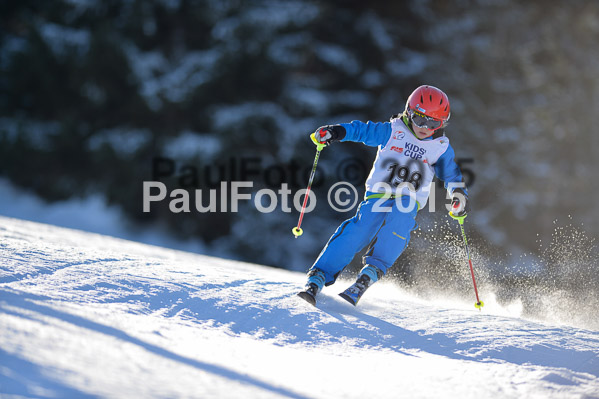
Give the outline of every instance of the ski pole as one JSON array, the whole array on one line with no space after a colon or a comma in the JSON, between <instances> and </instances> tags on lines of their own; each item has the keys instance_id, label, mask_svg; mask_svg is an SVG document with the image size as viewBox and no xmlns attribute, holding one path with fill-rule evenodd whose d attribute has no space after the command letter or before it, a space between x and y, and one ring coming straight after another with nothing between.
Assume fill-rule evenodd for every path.
<instances>
[{"instance_id":1,"label":"ski pole","mask_svg":"<svg viewBox=\"0 0 599 399\"><path fill-rule=\"evenodd\" d=\"M320 143L316 140L314 132L310 137L317 147L316 153L308 184L305 195L297 226L292 229L292 233L294 234L295 238L297 238L303 234L303 230L301 228L302 223L312 184L314 179L316 169L320 153L327 144Z\"/></svg>"},{"instance_id":2,"label":"ski pole","mask_svg":"<svg viewBox=\"0 0 599 399\"><path fill-rule=\"evenodd\" d=\"M470 254L469 249L468 243L464 227L464 220L467 215L461 216L455 216L450 210L449 214L452 218L456 219L459 223L462 235L464 242L469 264L472 280L473 282L476 299L475 307L480 310L484 306L484 302L482 302L479 298L475 277L473 269L473 266Z\"/></svg>"}]
</instances>

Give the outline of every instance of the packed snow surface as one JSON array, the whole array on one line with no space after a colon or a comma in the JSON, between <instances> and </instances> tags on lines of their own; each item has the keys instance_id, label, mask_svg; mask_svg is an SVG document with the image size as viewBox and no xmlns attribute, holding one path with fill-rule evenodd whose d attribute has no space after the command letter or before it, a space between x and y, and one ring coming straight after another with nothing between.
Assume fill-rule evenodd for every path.
<instances>
[{"instance_id":1,"label":"packed snow surface","mask_svg":"<svg viewBox=\"0 0 599 399\"><path fill-rule=\"evenodd\" d=\"M318 308L312 307L294 295L303 284L304 275L287 271L160 248L109 237L13 219L0 217L0 396L77 398L96 397L143 398L593 398L599 398L599 332L561 325L553 325L520 318L517 309L501 308L487 292L483 311L476 310L471 302L426 301L409 295L390 283L380 282L368 291L356 309L337 296L350 282L340 281L320 294Z\"/></svg>"}]
</instances>

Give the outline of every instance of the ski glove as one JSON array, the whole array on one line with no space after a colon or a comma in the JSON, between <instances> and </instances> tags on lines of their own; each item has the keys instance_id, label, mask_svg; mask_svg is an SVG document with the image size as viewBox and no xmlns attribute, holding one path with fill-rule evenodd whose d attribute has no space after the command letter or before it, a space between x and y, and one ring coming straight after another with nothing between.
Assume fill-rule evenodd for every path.
<instances>
[{"instance_id":1,"label":"ski glove","mask_svg":"<svg viewBox=\"0 0 599 399\"><path fill-rule=\"evenodd\" d=\"M461 217L466 216L469 210L468 197L464 189L460 188L453 189L452 196L451 212L454 216Z\"/></svg>"},{"instance_id":2,"label":"ski glove","mask_svg":"<svg viewBox=\"0 0 599 399\"><path fill-rule=\"evenodd\" d=\"M315 138L319 143L328 145L334 142L342 140L346 136L346 131L344 127L340 125L326 125L328 126L323 126L317 129L315 133Z\"/></svg>"}]
</instances>

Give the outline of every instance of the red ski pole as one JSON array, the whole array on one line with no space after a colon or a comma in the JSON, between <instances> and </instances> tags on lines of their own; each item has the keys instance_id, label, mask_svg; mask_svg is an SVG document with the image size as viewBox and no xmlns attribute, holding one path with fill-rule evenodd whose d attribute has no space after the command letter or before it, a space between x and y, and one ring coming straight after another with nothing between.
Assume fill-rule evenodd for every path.
<instances>
[{"instance_id":1,"label":"red ski pole","mask_svg":"<svg viewBox=\"0 0 599 399\"><path fill-rule=\"evenodd\" d=\"M462 235L464 242L471 274L472 280L473 282L476 299L475 307L480 310L484 306L484 302L479 299L479 296L473 269L473 266L469 250L469 247L464 227L464 220L466 216L455 216L451 211L449 214L452 218L456 219L459 223Z\"/></svg>"},{"instance_id":2,"label":"red ski pole","mask_svg":"<svg viewBox=\"0 0 599 399\"><path fill-rule=\"evenodd\" d=\"M319 143L315 137L314 133L310 136L312 140L316 145L317 149L314 161L304 199L297 226L292 229L292 233L294 234L295 238L297 238L303 234L303 230L301 228L302 223L312 184L314 179L316 169L320 153L327 144Z\"/></svg>"}]
</instances>

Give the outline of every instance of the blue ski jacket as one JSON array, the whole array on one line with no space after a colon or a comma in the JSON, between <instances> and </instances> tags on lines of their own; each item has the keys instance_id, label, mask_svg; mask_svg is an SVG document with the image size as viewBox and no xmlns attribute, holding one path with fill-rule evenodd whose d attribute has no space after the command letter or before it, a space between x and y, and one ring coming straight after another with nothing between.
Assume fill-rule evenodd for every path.
<instances>
[{"instance_id":1,"label":"blue ski jacket","mask_svg":"<svg viewBox=\"0 0 599 399\"><path fill-rule=\"evenodd\" d=\"M346 136L340 141L347 141L360 142L370 146L383 148L391 137L392 129L390 122L373 122L369 121L365 123L360 121L355 120L350 123L345 123L339 124L346 129ZM450 183L462 183L463 179L461 171L455 160L455 153L450 144L447 149L437 161L434 165L435 175L443 181L446 189L452 189L447 185ZM423 140L432 140L431 136ZM366 196L374 194L367 192ZM467 193L466 189L463 190Z\"/></svg>"}]
</instances>

